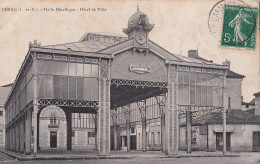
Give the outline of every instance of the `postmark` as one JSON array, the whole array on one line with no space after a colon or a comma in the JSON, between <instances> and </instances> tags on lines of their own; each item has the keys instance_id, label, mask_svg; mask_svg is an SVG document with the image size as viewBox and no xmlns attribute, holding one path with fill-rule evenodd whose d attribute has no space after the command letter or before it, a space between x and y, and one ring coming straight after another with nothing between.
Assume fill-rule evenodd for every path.
<instances>
[{"instance_id":1,"label":"postmark","mask_svg":"<svg viewBox=\"0 0 260 164\"><path fill-rule=\"evenodd\" d=\"M222 29L221 36L221 46L229 46L233 47L242 48L255 49L256 39L257 23L258 9L256 8L244 6L224 5L224 12Z\"/></svg>"},{"instance_id":2,"label":"postmark","mask_svg":"<svg viewBox=\"0 0 260 164\"><path fill-rule=\"evenodd\" d=\"M211 34L215 39L219 40L221 37L222 22L224 13L224 6L227 5L235 5L239 6L241 5L245 5L245 3L241 0L221 0L214 4L209 13L208 22L208 27Z\"/></svg>"}]
</instances>

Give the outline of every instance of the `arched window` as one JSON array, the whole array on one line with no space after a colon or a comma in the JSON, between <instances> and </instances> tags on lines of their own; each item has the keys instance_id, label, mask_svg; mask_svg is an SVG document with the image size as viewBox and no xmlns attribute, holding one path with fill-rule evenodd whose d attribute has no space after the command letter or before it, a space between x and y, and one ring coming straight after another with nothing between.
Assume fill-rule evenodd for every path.
<instances>
[{"instance_id":1,"label":"arched window","mask_svg":"<svg viewBox=\"0 0 260 164\"><path fill-rule=\"evenodd\" d=\"M50 124L59 124L60 121L62 121L66 120L66 116L63 110L60 108L56 106L52 105L46 107L41 111L40 116L40 118L38 119L43 120L50 120Z\"/></svg>"}]
</instances>

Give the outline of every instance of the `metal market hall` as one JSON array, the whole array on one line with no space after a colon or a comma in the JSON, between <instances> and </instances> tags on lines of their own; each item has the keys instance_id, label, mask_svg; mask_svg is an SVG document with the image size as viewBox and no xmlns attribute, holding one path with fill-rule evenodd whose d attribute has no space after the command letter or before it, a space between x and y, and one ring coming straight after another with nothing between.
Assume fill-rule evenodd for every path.
<instances>
[{"instance_id":1,"label":"metal market hall","mask_svg":"<svg viewBox=\"0 0 260 164\"><path fill-rule=\"evenodd\" d=\"M56 45L42 46L36 41L30 43L28 52L16 78L12 89L5 104L6 114L6 149L12 151L28 154L37 154L37 152L52 149L65 150L83 150L96 151L98 155L109 155L111 150L123 150L127 151L136 150L144 151L153 150L160 150L169 155L178 153L180 138L179 125L184 122L187 128L187 144L190 151L192 140L191 120L206 113L211 112L223 113L228 105L225 92L227 74L229 70L228 62L221 64L216 64L211 61L199 57L197 50L189 50L189 57L171 53L149 39L149 33L153 31L154 25L149 23L148 16L138 10L128 19L128 25L123 31L127 37L105 35L93 33L86 33L79 41Z\"/></svg>"}]
</instances>

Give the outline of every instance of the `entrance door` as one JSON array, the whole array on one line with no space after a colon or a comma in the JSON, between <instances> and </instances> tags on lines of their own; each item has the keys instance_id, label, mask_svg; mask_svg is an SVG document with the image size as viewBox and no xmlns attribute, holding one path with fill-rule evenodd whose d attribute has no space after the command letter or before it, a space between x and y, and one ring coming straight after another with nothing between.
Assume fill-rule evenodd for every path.
<instances>
[{"instance_id":1,"label":"entrance door","mask_svg":"<svg viewBox=\"0 0 260 164\"><path fill-rule=\"evenodd\" d=\"M50 148L57 148L57 132L50 132Z\"/></svg>"},{"instance_id":2,"label":"entrance door","mask_svg":"<svg viewBox=\"0 0 260 164\"><path fill-rule=\"evenodd\" d=\"M253 132L253 151L258 152L260 152L260 132Z\"/></svg>"},{"instance_id":3,"label":"entrance door","mask_svg":"<svg viewBox=\"0 0 260 164\"><path fill-rule=\"evenodd\" d=\"M130 136L130 144L131 142L130 146L130 150L136 150L136 143L137 145L136 140L136 135L132 136Z\"/></svg>"},{"instance_id":4,"label":"entrance door","mask_svg":"<svg viewBox=\"0 0 260 164\"><path fill-rule=\"evenodd\" d=\"M223 133L221 132L217 132L216 135L216 150L223 151ZM226 150L229 151L230 151L231 140L230 139L231 134L232 133L228 132L226 134Z\"/></svg>"}]
</instances>

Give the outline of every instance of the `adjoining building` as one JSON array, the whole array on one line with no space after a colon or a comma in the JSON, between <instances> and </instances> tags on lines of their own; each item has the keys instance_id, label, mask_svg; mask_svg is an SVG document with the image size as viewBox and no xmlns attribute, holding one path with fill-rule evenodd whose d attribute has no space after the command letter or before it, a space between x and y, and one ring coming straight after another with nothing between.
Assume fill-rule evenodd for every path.
<instances>
[{"instance_id":1,"label":"adjoining building","mask_svg":"<svg viewBox=\"0 0 260 164\"><path fill-rule=\"evenodd\" d=\"M246 111L251 110L252 112L255 108L255 99L253 99L249 102L243 102L241 103L242 107L242 110Z\"/></svg>"},{"instance_id":2,"label":"adjoining building","mask_svg":"<svg viewBox=\"0 0 260 164\"><path fill-rule=\"evenodd\" d=\"M259 147L260 147L259 137L260 131L260 120L254 115L250 113L240 110L232 110L227 113L227 151L239 151L243 152L248 151L260 151ZM207 115L196 118L192 121L192 150L209 151L223 151L223 120L221 114L217 113L212 113ZM186 127L182 126L180 128L180 150L187 150L186 135Z\"/></svg>"},{"instance_id":3,"label":"adjoining building","mask_svg":"<svg viewBox=\"0 0 260 164\"><path fill-rule=\"evenodd\" d=\"M11 89L12 85L13 84L9 84L7 85L1 86L0 89L0 149L4 149L5 147L5 115L4 104Z\"/></svg>"},{"instance_id":4,"label":"adjoining building","mask_svg":"<svg viewBox=\"0 0 260 164\"><path fill-rule=\"evenodd\" d=\"M126 145L126 149L140 149L144 150L161 148L166 154L177 154L179 147L179 117L190 117L191 113L198 115L203 115L207 112L217 111L222 112L227 104L224 90L227 86L226 81L229 68L228 63L218 64L202 59L183 56L171 53L149 39L149 33L155 27L149 21L147 15L138 10L129 18L127 28L123 30L127 37L121 37L87 33L82 37L80 41L56 45L42 46L36 41L29 44L29 50L16 78L14 85L5 103L6 115L6 149L12 151L28 154L36 154L38 150L51 149L62 149L71 150L75 149L96 150L99 155L108 155L111 149L117 150Z\"/></svg>"},{"instance_id":5,"label":"adjoining building","mask_svg":"<svg viewBox=\"0 0 260 164\"><path fill-rule=\"evenodd\" d=\"M254 94L256 102L256 107L252 110L244 111L240 109L233 109L230 105L227 111L227 125L226 130L227 134L226 139L227 140L226 145L228 151L239 151L243 152L248 151L260 151L260 103L259 105L260 96L259 92ZM223 150L223 116L219 113L211 113L203 116L195 117L192 121L192 150L209 151L218 151ZM187 150L187 135L186 126L184 122L180 127L180 150Z\"/></svg>"}]
</instances>

